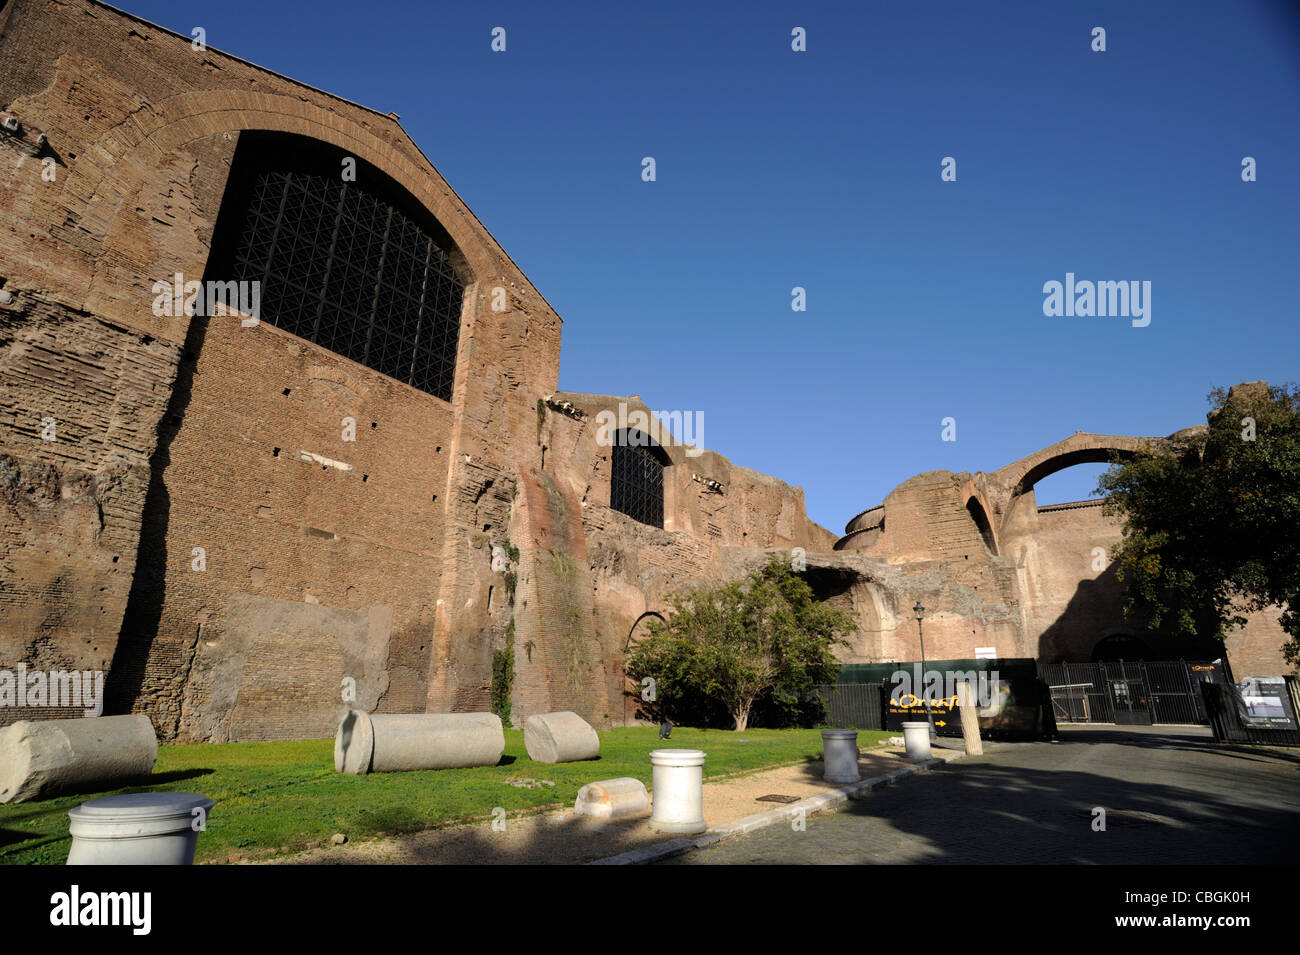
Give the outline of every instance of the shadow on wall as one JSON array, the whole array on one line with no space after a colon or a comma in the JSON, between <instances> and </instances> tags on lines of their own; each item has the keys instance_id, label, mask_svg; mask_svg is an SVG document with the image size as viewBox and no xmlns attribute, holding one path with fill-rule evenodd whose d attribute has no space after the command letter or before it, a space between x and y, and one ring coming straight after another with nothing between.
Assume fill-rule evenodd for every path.
<instances>
[{"instance_id":1,"label":"shadow on wall","mask_svg":"<svg viewBox=\"0 0 1300 955\"><path fill-rule=\"evenodd\" d=\"M1112 562L1097 578L1081 580L1063 611L1038 637L1036 657L1040 662L1082 661L1091 659L1094 646L1107 635L1121 631L1132 632L1135 625L1124 620L1121 607L1122 586L1118 580L1116 567ZM1136 630L1141 633L1145 629L1138 625Z\"/></svg>"},{"instance_id":2,"label":"shadow on wall","mask_svg":"<svg viewBox=\"0 0 1300 955\"><path fill-rule=\"evenodd\" d=\"M136 565L120 632L105 686L105 714L129 714L141 696L149 656L158 632L166 590L167 546L171 501L164 479L164 472L171 462L171 449L192 399L193 383L197 361L206 338L209 318L196 316L190 323L170 400L159 428L158 444L150 462L150 479L143 512ZM161 726L159 714L152 717L161 737L169 738L175 734L181 716L178 704L176 713L167 715L167 727Z\"/></svg>"},{"instance_id":3,"label":"shadow on wall","mask_svg":"<svg viewBox=\"0 0 1300 955\"><path fill-rule=\"evenodd\" d=\"M1225 655L1223 643L1210 638L1169 638L1147 631L1143 618L1127 619L1122 614L1122 585L1118 579L1116 565L1112 563L1095 579L1081 581L1062 614L1038 638L1037 658L1044 663L1127 659L1157 661L1187 659L1214 659Z\"/></svg>"}]
</instances>

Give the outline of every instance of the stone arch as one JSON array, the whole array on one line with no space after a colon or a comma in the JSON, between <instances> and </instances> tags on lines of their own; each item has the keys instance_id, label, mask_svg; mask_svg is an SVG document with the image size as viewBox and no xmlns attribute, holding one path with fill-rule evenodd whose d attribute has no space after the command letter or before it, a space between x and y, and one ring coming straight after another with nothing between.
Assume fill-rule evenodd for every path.
<instances>
[{"instance_id":1,"label":"stone arch","mask_svg":"<svg viewBox=\"0 0 1300 955\"><path fill-rule=\"evenodd\" d=\"M630 652L632 646L648 633L648 621L653 618L663 623L667 622L665 617L657 611L645 611L634 622L628 633L624 648L624 655Z\"/></svg>"},{"instance_id":2,"label":"stone arch","mask_svg":"<svg viewBox=\"0 0 1300 955\"><path fill-rule=\"evenodd\" d=\"M630 717L640 714L640 697L642 690L642 685L630 677L622 668L624 725L631 725ZM661 613L652 610L643 612L634 622L629 631L623 650L623 667L634 644L648 633L649 622L656 619L666 623L666 619ZM629 710L629 703L636 703Z\"/></svg>"},{"instance_id":3,"label":"stone arch","mask_svg":"<svg viewBox=\"0 0 1300 955\"><path fill-rule=\"evenodd\" d=\"M415 198L449 234L454 248L446 250L466 283L466 303L470 302L473 283L492 272L493 260L488 246L476 232L477 221L397 123L376 114L376 125L392 124L395 135L384 136L338 114L296 97L230 90L186 92L143 107L99 138L78 160L62 184L65 195L86 197L79 203L69 203L66 231L74 221L79 245L91 251L126 253L113 240L114 226L134 185L146 178L149 170L195 141L217 135L256 131L292 133L333 145L384 172ZM200 262L193 271L202 272Z\"/></svg>"},{"instance_id":4,"label":"stone arch","mask_svg":"<svg viewBox=\"0 0 1300 955\"><path fill-rule=\"evenodd\" d=\"M1151 648L1145 640L1128 633L1113 633L1097 641L1093 648L1091 658L1095 662L1114 662L1119 660L1136 661L1143 660L1151 656Z\"/></svg>"},{"instance_id":5,"label":"stone arch","mask_svg":"<svg viewBox=\"0 0 1300 955\"><path fill-rule=\"evenodd\" d=\"M614 433L610 462L610 508L648 526L664 528L666 512L664 469L672 466L671 459L663 447L652 437L636 429L627 428Z\"/></svg>"},{"instance_id":6,"label":"stone arch","mask_svg":"<svg viewBox=\"0 0 1300 955\"><path fill-rule=\"evenodd\" d=\"M1162 439L1142 437L1090 434L1076 431L1071 437L1018 460L995 472L997 481L1010 489L1013 497L1031 490L1037 482L1054 473L1079 464L1090 463L1106 463L1117 457L1125 461L1139 451Z\"/></svg>"}]
</instances>

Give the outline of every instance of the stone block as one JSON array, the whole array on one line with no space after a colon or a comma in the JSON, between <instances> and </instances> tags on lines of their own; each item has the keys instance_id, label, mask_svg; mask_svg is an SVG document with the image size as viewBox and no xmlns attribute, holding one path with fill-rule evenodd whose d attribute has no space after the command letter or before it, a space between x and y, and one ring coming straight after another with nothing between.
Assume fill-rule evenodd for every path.
<instances>
[{"instance_id":1,"label":"stone block","mask_svg":"<svg viewBox=\"0 0 1300 955\"><path fill-rule=\"evenodd\" d=\"M504 733L500 718L492 713L411 714L369 714L353 709L339 724L335 744L335 767L337 771L352 774L469 767L497 765L504 751Z\"/></svg>"},{"instance_id":2,"label":"stone block","mask_svg":"<svg viewBox=\"0 0 1300 955\"><path fill-rule=\"evenodd\" d=\"M599 755L599 738L595 730L576 713L566 711L530 716L525 723L525 744L529 757L536 762L557 763L593 759Z\"/></svg>"},{"instance_id":3,"label":"stone block","mask_svg":"<svg viewBox=\"0 0 1300 955\"><path fill-rule=\"evenodd\" d=\"M602 819L620 819L643 814L650 810L650 800L645 785L639 780L628 776L586 784L580 789L575 804L575 813Z\"/></svg>"},{"instance_id":4,"label":"stone block","mask_svg":"<svg viewBox=\"0 0 1300 955\"><path fill-rule=\"evenodd\" d=\"M0 803L21 802L57 793L95 788L112 788L149 775L157 758L157 740L153 725L146 715L133 715L40 721L20 721L0 729Z\"/></svg>"}]
</instances>

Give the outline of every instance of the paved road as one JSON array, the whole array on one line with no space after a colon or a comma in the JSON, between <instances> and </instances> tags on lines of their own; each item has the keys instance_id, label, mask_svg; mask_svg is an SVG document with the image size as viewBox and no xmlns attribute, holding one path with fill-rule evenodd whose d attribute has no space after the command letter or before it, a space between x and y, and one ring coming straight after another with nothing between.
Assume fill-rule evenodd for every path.
<instances>
[{"instance_id":1,"label":"paved road","mask_svg":"<svg viewBox=\"0 0 1300 955\"><path fill-rule=\"evenodd\" d=\"M1300 750L1219 745L1201 728L1149 727L1131 729L1062 729L1062 743L1001 743L981 757L964 759L854 800L840 813L811 818L802 833L787 825L775 826L673 859L664 864L1056 863L1156 864L1295 863L1300 845ZM1106 809L1106 831L1093 831L1094 806Z\"/></svg>"}]
</instances>

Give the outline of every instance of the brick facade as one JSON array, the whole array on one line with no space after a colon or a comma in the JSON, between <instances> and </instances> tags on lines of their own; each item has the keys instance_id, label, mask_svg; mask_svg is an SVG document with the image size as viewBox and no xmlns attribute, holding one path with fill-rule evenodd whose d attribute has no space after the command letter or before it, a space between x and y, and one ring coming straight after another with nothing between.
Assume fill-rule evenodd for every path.
<instances>
[{"instance_id":1,"label":"brick facade","mask_svg":"<svg viewBox=\"0 0 1300 955\"><path fill-rule=\"evenodd\" d=\"M23 124L19 134L0 133L0 647L0 668L108 670L108 712L148 712L164 738L209 741L327 736L348 704L387 713L487 709L494 653L514 639L513 716L572 708L600 727L628 719L622 662L632 632L686 582L741 574L773 549L805 548L817 593L856 614L860 627L846 660L914 657L912 602L924 599L930 656L970 656L974 646L996 645L1001 654L1051 657L1083 651L1114 604L1113 586L1086 569L1086 551L1118 538L1095 512L1038 512L1017 482L1063 449L996 475L920 474L852 523L843 541L807 519L802 491L711 452L664 439L664 527L644 525L610 507L611 448L599 441L601 413L650 412L640 398L557 392L561 320L394 119L294 81L91 0L13 0L0 9L0 109ZM252 131L296 136L335 148L385 177L431 218L464 287L450 400L435 397L264 322L156 309L155 283L204 278L237 150ZM73 713L0 708L0 722ZM979 501L990 526L972 520L971 499Z\"/></svg>"}]
</instances>

